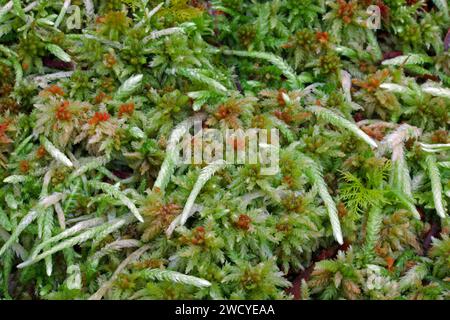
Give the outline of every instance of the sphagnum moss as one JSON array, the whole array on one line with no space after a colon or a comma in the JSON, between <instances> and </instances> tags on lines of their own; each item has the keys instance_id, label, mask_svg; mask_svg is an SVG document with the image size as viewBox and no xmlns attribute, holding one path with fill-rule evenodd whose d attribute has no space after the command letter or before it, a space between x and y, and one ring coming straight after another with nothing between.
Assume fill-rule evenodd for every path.
<instances>
[{"instance_id":1,"label":"sphagnum moss","mask_svg":"<svg viewBox=\"0 0 450 320\"><path fill-rule=\"evenodd\" d=\"M450 89L449 12L447 0L302 1L288 0L266 1L223 0L211 1L96 0L82 1L0 1L0 180L0 298L9 299L238 299L450 299L449 233L450 159ZM176 161L179 148L198 144L198 135L183 139L197 121L205 129L278 129L280 134L279 146L272 146L279 156L279 170L270 175L261 174L261 164L228 164L221 160L210 163L184 164ZM237 151L245 149L245 141L230 137L224 144ZM300 271L308 266L314 270L308 277Z\"/></svg>"}]
</instances>

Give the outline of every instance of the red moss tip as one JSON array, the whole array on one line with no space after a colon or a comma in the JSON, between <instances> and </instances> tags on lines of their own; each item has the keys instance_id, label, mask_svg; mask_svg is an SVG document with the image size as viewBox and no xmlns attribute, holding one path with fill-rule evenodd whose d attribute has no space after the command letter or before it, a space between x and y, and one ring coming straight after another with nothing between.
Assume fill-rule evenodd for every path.
<instances>
[{"instance_id":1,"label":"red moss tip","mask_svg":"<svg viewBox=\"0 0 450 320\"><path fill-rule=\"evenodd\" d=\"M63 101L60 106L56 108L55 115L56 119L62 121L67 121L71 120L72 116L72 114L70 110L69 109L70 103L67 101Z\"/></svg>"},{"instance_id":2,"label":"red moss tip","mask_svg":"<svg viewBox=\"0 0 450 320\"><path fill-rule=\"evenodd\" d=\"M325 44L328 43L329 39L329 34L326 32L316 32L316 36L317 42L318 40L321 44Z\"/></svg>"},{"instance_id":3,"label":"red moss tip","mask_svg":"<svg viewBox=\"0 0 450 320\"><path fill-rule=\"evenodd\" d=\"M105 112L95 112L94 116L89 120L89 124L92 125L97 125L98 123L107 121L111 118L110 117L109 113Z\"/></svg>"},{"instance_id":4,"label":"red moss tip","mask_svg":"<svg viewBox=\"0 0 450 320\"><path fill-rule=\"evenodd\" d=\"M355 3L349 2L347 2L343 0L339 0L337 1L339 6L337 15L342 18L343 22L347 24L351 23L356 7Z\"/></svg>"},{"instance_id":5,"label":"red moss tip","mask_svg":"<svg viewBox=\"0 0 450 320\"><path fill-rule=\"evenodd\" d=\"M12 142L12 140L7 136L6 132L9 126L9 122L5 121L7 122L0 123L0 143L3 144L8 144Z\"/></svg>"},{"instance_id":6,"label":"red moss tip","mask_svg":"<svg viewBox=\"0 0 450 320\"><path fill-rule=\"evenodd\" d=\"M43 146L39 146L39 147L36 152L36 157L39 159L45 156L47 153L44 147Z\"/></svg>"},{"instance_id":7,"label":"red moss tip","mask_svg":"<svg viewBox=\"0 0 450 320\"><path fill-rule=\"evenodd\" d=\"M249 230L251 222L251 218L247 215L243 214L242 213L239 217L237 222L236 223L237 227L243 230Z\"/></svg>"},{"instance_id":8,"label":"red moss tip","mask_svg":"<svg viewBox=\"0 0 450 320\"><path fill-rule=\"evenodd\" d=\"M56 85L51 85L51 86L45 89L44 91L50 93L54 95L64 96L65 94L64 90L60 87Z\"/></svg>"},{"instance_id":9,"label":"red moss tip","mask_svg":"<svg viewBox=\"0 0 450 320\"><path fill-rule=\"evenodd\" d=\"M27 160L23 160L19 162L19 169L21 173L27 173L29 171L30 167L30 165L28 161Z\"/></svg>"},{"instance_id":10,"label":"red moss tip","mask_svg":"<svg viewBox=\"0 0 450 320\"><path fill-rule=\"evenodd\" d=\"M205 239L205 235L206 231L204 227L202 226L198 226L200 227L196 227L193 232L193 238L191 239L191 243L195 245L203 244Z\"/></svg>"},{"instance_id":11,"label":"red moss tip","mask_svg":"<svg viewBox=\"0 0 450 320\"><path fill-rule=\"evenodd\" d=\"M134 103L132 101L131 103L127 103L123 104L119 107L118 116L121 117L126 114L129 115L133 114L135 107Z\"/></svg>"}]
</instances>

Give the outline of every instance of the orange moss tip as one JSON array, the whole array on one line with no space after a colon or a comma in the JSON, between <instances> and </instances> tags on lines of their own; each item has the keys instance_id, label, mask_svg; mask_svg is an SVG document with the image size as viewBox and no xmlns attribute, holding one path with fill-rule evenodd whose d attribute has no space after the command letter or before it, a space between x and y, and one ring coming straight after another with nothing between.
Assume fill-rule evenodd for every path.
<instances>
[{"instance_id":1,"label":"orange moss tip","mask_svg":"<svg viewBox=\"0 0 450 320\"><path fill-rule=\"evenodd\" d=\"M220 119L224 119L231 113L226 106L222 105L220 106L219 106L218 110L215 114L216 117Z\"/></svg>"},{"instance_id":2,"label":"orange moss tip","mask_svg":"<svg viewBox=\"0 0 450 320\"><path fill-rule=\"evenodd\" d=\"M8 127L8 124L0 124L0 143L3 144L8 144L12 142L12 140L6 135L6 131Z\"/></svg>"},{"instance_id":3,"label":"orange moss tip","mask_svg":"<svg viewBox=\"0 0 450 320\"><path fill-rule=\"evenodd\" d=\"M238 219L236 223L236 226L240 229L245 230L249 230L251 222L251 218L247 215L243 214L241 214Z\"/></svg>"},{"instance_id":4,"label":"orange moss tip","mask_svg":"<svg viewBox=\"0 0 450 320\"><path fill-rule=\"evenodd\" d=\"M64 90L60 87L57 85L52 85L42 91L47 92L54 95L64 96L65 94Z\"/></svg>"},{"instance_id":5,"label":"orange moss tip","mask_svg":"<svg viewBox=\"0 0 450 320\"><path fill-rule=\"evenodd\" d=\"M338 211L338 215L341 219L342 218L347 215L348 211L344 203L343 202L339 202L337 206Z\"/></svg>"},{"instance_id":6,"label":"orange moss tip","mask_svg":"<svg viewBox=\"0 0 450 320\"><path fill-rule=\"evenodd\" d=\"M10 122L6 121L2 123L0 123L0 135L4 134L8 128L9 127L9 123Z\"/></svg>"},{"instance_id":7,"label":"orange moss tip","mask_svg":"<svg viewBox=\"0 0 450 320\"><path fill-rule=\"evenodd\" d=\"M111 118L110 117L109 113L105 112L95 112L94 116L90 119L88 123L91 125L97 125L98 123L107 121Z\"/></svg>"},{"instance_id":8,"label":"orange moss tip","mask_svg":"<svg viewBox=\"0 0 450 320\"><path fill-rule=\"evenodd\" d=\"M389 70L388 69L384 69L380 71L379 71L374 74L369 76L366 81L359 80L357 79L353 79L352 82L353 84L362 88L368 91L369 92L373 92L379 88L379 87L386 79L390 74Z\"/></svg>"},{"instance_id":9,"label":"orange moss tip","mask_svg":"<svg viewBox=\"0 0 450 320\"><path fill-rule=\"evenodd\" d=\"M125 103L123 104L119 107L118 116L121 117L126 114L127 115L132 115L134 111L135 107L135 104L132 102L128 103Z\"/></svg>"},{"instance_id":10,"label":"orange moss tip","mask_svg":"<svg viewBox=\"0 0 450 320\"><path fill-rule=\"evenodd\" d=\"M201 244L204 243L206 230L205 229L203 226L198 226L200 227L196 227L193 232L193 238L191 239L191 243L195 245Z\"/></svg>"},{"instance_id":11,"label":"orange moss tip","mask_svg":"<svg viewBox=\"0 0 450 320\"><path fill-rule=\"evenodd\" d=\"M62 97L66 94L63 89L59 86L54 84L42 90L39 94L41 96L45 97L50 95L54 96L58 96Z\"/></svg>"},{"instance_id":12,"label":"orange moss tip","mask_svg":"<svg viewBox=\"0 0 450 320\"><path fill-rule=\"evenodd\" d=\"M356 4L351 1L349 2L344 1L346 0L339 0L337 1L339 8L338 6L338 10L337 15L345 22L343 23L350 24L352 21L353 16L356 8Z\"/></svg>"},{"instance_id":13,"label":"orange moss tip","mask_svg":"<svg viewBox=\"0 0 450 320\"><path fill-rule=\"evenodd\" d=\"M110 100L111 98L111 97L107 95L107 94L102 91L100 91L96 96L94 99L94 104L99 104L104 101L106 100Z\"/></svg>"},{"instance_id":14,"label":"orange moss tip","mask_svg":"<svg viewBox=\"0 0 450 320\"><path fill-rule=\"evenodd\" d=\"M103 16L98 16L95 21L95 23L99 24L103 24L105 21L105 17Z\"/></svg>"},{"instance_id":15,"label":"orange moss tip","mask_svg":"<svg viewBox=\"0 0 450 320\"><path fill-rule=\"evenodd\" d=\"M325 44L328 43L329 39L329 34L326 32L322 32L318 31L317 33L316 31L316 36L317 42L318 40L321 44Z\"/></svg>"},{"instance_id":16,"label":"orange moss tip","mask_svg":"<svg viewBox=\"0 0 450 320\"><path fill-rule=\"evenodd\" d=\"M19 171L22 173L27 173L29 171L30 167L30 165L28 161L27 160L23 160L19 162Z\"/></svg>"},{"instance_id":17,"label":"orange moss tip","mask_svg":"<svg viewBox=\"0 0 450 320\"><path fill-rule=\"evenodd\" d=\"M44 147L43 146L39 146L36 152L36 157L39 159L43 158L47 153Z\"/></svg>"},{"instance_id":18,"label":"orange moss tip","mask_svg":"<svg viewBox=\"0 0 450 320\"><path fill-rule=\"evenodd\" d=\"M295 182L292 176L284 176L282 179L284 184L285 184L290 187L293 187Z\"/></svg>"},{"instance_id":19,"label":"orange moss tip","mask_svg":"<svg viewBox=\"0 0 450 320\"><path fill-rule=\"evenodd\" d=\"M63 101L60 106L56 108L55 112L55 116L57 120L63 121L67 121L71 120L72 116L72 114L70 110L69 109L70 104L69 101Z\"/></svg>"},{"instance_id":20,"label":"orange moss tip","mask_svg":"<svg viewBox=\"0 0 450 320\"><path fill-rule=\"evenodd\" d=\"M393 266L394 268L395 259L392 257L389 256L385 258L386 264L387 262L387 267L389 271L393 271L394 270Z\"/></svg>"}]
</instances>

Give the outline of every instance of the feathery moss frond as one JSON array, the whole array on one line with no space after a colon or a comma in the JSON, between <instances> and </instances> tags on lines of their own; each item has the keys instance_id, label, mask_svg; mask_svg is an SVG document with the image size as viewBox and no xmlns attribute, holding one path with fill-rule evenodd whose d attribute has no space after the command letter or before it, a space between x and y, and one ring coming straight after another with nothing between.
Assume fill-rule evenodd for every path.
<instances>
[{"instance_id":1,"label":"feathery moss frond","mask_svg":"<svg viewBox=\"0 0 450 320\"><path fill-rule=\"evenodd\" d=\"M215 173L219 170L225 167L227 163L225 160L218 160L213 162L203 169L202 169L198 178L193 187L185 204L184 208L182 212L171 224L165 233L170 236L176 227L184 225L191 214L191 210L193 207L196 199L202 188Z\"/></svg>"},{"instance_id":2,"label":"feathery moss frond","mask_svg":"<svg viewBox=\"0 0 450 320\"><path fill-rule=\"evenodd\" d=\"M442 197L442 188L440 174L439 169L436 163L436 159L434 155L426 155L426 161L428 172L429 177L431 182L431 186L433 195L434 205L437 213L441 218L445 218L446 216L444 207L444 203Z\"/></svg>"},{"instance_id":3,"label":"feathery moss frond","mask_svg":"<svg viewBox=\"0 0 450 320\"><path fill-rule=\"evenodd\" d=\"M353 123L346 119L329 110L322 107L316 106L310 106L306 109L312 112L320 118L342 129L347 130L353 133L357 137L361 139L367 143L374 148L378 147L377 143Z\"/></svg>"},{"instance_id":4,"label":"feathery moss frond","mask_svg":"<svg viewBox=\"0 0 450 320\"><path fill-rule=\"evenodd\" d=\"M212 285L209 281L196 277L169 270L152 269L150 270L146 270L142 272L143 277L149 280L168 281L174 283L178 283L187 285L191 285L197 287L208 287Z\"/></svg>"}]
</instances>

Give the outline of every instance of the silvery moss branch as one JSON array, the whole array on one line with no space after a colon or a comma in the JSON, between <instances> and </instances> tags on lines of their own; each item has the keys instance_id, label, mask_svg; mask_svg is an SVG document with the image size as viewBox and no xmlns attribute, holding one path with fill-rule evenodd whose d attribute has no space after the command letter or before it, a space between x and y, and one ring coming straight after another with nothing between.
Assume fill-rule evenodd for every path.
<instances>
[{"instance_id":1,"label":"silvery moss branch","mask_svg":"<svg viewBox=\"0 0 450 320\"><path fill-rule=\"evenodd\" d=\"M58 28L63 19L67 12L67 10L69 7L71 3L71 0L65 0L62 7L60 12L54 24L54 27L57 28Z\"/></svg>"},{"instance_id":2,"label":"silvery moss branch","mask_svg":"<svg viewBox=\"0 0 450 320\"><path fill-rule=\"evenodd\" d=\"M36 83L36 84L42 88L48 87L48 83L56 80L68 78L72 77L73 71L60 71L62 72L58 72L42 75L36 76L32 76L25 78Z\"/></svg>"},{"instance_id":3,"label":"silvery moss branch","mask_svg":"<svg viewBox=\"0 0 450 320\"><path fill-rule=\"evenodd\" d=\"M55 253L82 243L94 238L103 238L109 234L119 229L123 226L131 222L131 220L128 215L128 217L120 218L113 221L91 229L84 232L76 236L52 246L50 249L27 260L17 266L17 268L23 268L31 265L38 262Z\"/></svg>"},{"instance_id":4,"label":"silvery moss branch","mask_svg":"<svg viewBox=\"0 0 450 320\"><path fill-rule=\"evenodd\" d=\"M369 211L366 226L366 235L365 239L364 250L369 256L373 256L375 252L374 250L379 238L382 224L382 219L381 208L374 206Z\"/></svg>"},{"instance_id":5,"label":"silvery moss branch","mask_svg":"<svg viewBox=\"0 0 450 320\"><path fill-rule=\"evenodd\" d=\"M143 246L132 253L124 260L123 260L114 272L110 279L101 285L101 287L88 299L91 300L100 300L107 292L110 289L114 282L117 278L130 263L136 260L144 253L151 248L150 247L149 245L145 245Z\"/></svg>"},{"instance_id":6,"label":"silvery moss branch","mask_svg":"<svg viewBox=\"0 0 450 320\"><path fill-rule=\"evenodd\" d=\"M450 98L450 89L444 88L438 84L429 82L423 85L416 90L415 91L410 88L406 86L393 83L384 83L380 85L380 88L396 93L405 94L411 95L415 93L421 95L424 93L428 94L432 96L447 98Z\"/></svg>"},{"instance_id":7,"label":"silvery moss branch","mask_svg":"<svg viewBox=\"0 0 450 320\"><path fill-rule=\"evenodd\" d=\"M30 3L23 9L25 13L27 13L31 11L35 8L36 8L39 3L39 1L34 1Z\"/></svg>"},{"instance_id":8,"label":"silvery moss branch","mask_svg":"<svg viewBox=\"0 0 450 320\"><path fill-rule=\"evenodd\" d=\"M96 189L99 189L103 191L112 197L115 198L123 203L133 214L140 222L144 221L141 215L133 202L118 189L118 184L117 186L113 186L107 183L95 181L92 181L88 183L90 185Z\"/></svg>"},{"instance_id":9,"label":"silvery moss branch","mask_svg":"<svg viewBox=\"0 0 450 320\"><path fill-rule=\"evenodd\" d=\"M380 88L384 89L390 92L404 94L409 94L409 95L413 94L413 91L409 88L405 86L393 83L382 83L380 86Z\"/></svg>"},{"instance_id":10,"label":"silvery moss branch","mask_svg":"<svg viewBox=\"0 0 450 320\"><path fill-rule=\"evenodd\" d=\"M191 212L191 210L194 205L196 199L202 188L217 171L225 167L227 163L225 160L217 160L210 164L206 167L202 169L198 178L187 200L183 210L181 214L173 221L169 227L166 232L169 237L173 231L176 227L184 225L189 217Z\"/></svg>"},{"instance_id":11,"label":"silvery moss branch","mask_svg":"<svg viewBox=\"0 0 450 320\"><path fill-rule=\"evenodd\" d=\"M24 216L20 222L14 230L10 238L6 242L0 250L0 256L16 242L21 234L25 229L28 226L37 218L41 215L45 213L45 209L54 204L60 200L61 194L55 193L41 200L28 214Z\"/></svg>"},{"instance_id":12,"label":"silvery moss branch","mask_svg":"<svg viewBox=\"0 0 450 320\"><path fill-rule=\"evenodd\" d=\"M144 18L139 21L135 26L134 28L136 29L146 24L161 8L164 4L164 2L161 2L155 7L151 10L148 10L148 8L145 8Z\"/></svg>"},{"instance_id":13,"label":"silvery moss branch","mask_svg":"<svg viewBox=\"0 0 450 320\"><path fill-rule=\"evenodd\" d=\"M54 236L44 241L35 247L30 255L30 258L35 258L43 248L61 240L72 236L79 233L84 230L87 229L98 226L106 221L102 218L94 218L88 220L79 222L70 228L65 230Z\"/></svg>"},{"instance_id":14,"label":"silvery moss branch","mask_svg":"<svg viewBox=\"0 0 450 320\"><path fill-rule=\"evenodd\" d=\"M145 270L140 273L146 280L151 280L166 281L174 283L178 283L202 288L203 287L207 287L212 286L210 282L204 279L188 275L183 274L175 271L158 269L152 269L148 270Z\"/></svg>"},{"instance_id":15,"label":"silvery moss branch","mask_svg":"<svg viewBox=\"0 0 450 320\"><path fill-rule=\"evenodd\" d=\"M394 58L385 60L381 63L384 65L394 66L398 66L412 64L412 65L429 63L433 61L430 57L424 54L407 54L409 55L404 55L398 56Z\"/></svg>"},{"instance_id":16,"label":"silvery moss branch","mask_svg":"<svg viewBox=\"0 0 450 320\"><path fill-rule=\"evenodd\" d=\"M391 133L384 137L380 144L380 148L379 153L384 153L388 151L392 151L397 146L401 145L409 139L418 139L421 135L423 131L419 128L415 127L405 123L401 125Z\"/></svg>"},{"instance_id":17,"label":"silvery moss branch","mask_svg":"<svg viewBox=\"0 0 450 320\"><path fill-rule=\"evenodd\" d=\"M69 264L66 271L67 274L66 283L68 289L73 290L81 289L82 287L82 276L80 268L78 264Z\"/></svg>"},{"instance_id":18,"label":"silvery moss branch","mask_svg":"<svg viewBox=\"0 0 450 320\"><path fill-rule=\"evenodd\" d=\"M420 143L421 148L426 152L432 153L436 153L450 150L450 144L430 144Z\"/></svg>"},{"instance_id":19,"label":"silvery moss branch","mask_svg":"<svg viewBox=\"0 0 450 320\"><path fill-rule=\"evenodd\" d=\"M95 268L97 267L99 262L101 258L114 252L119 250L128 248L139 247L141 244L141 242L135 239L120 239L108 244L100 250L96 252L93 256L88 259L92 267Z\"/></svg>"},{"instance_id":20,"label":"silvery moss branch","mask_svg":"<svg viewBox=\"0 0 450 320\"><path fill-rule=\"evenodd\" d=\"M297 154L301 162L302 167L305 168L305 172L308 177L311 181L314 188L316 188L318 193L324 204L327 209L328 214L333 232L333 236L340 245L344 243L342 235L341 226L339 220L338 211L333 199L328 191L328 187L322 175L322 168L311 158L306 156L300 152L296 151L296 155ZM291 144L287 149L293 151L301 144L298 141Z\"/></svg>"},{"instance_id":21,"label":"silvery moss branch","mask_svg":"<svg viewBox=\"0 0 450 320\"><path fill-rule=\"evenodd\" d=\"M53 216L53 210L49 209L47 209L44 215L44 223L42 239L44 241L50 238L51 238L52 234L54 221ZM53 269L52 257L48 255L45 259L46 273L49 276L51 276ZM49 247L44 248L49 250Z\"/></svg>"},{"instance_id":22,"label":"silvery moss branch","mask_svg":"<svg viewBox=\"0 0 450 320\"><path fill-rule=\"evenodd\" d=\"M152 32L142 40L145 43L147 43L151 41L159 38L162 37L178 33L182 33L184 32L184 28L178 27L173 27L165 29L154 31Z\"/></svg>"},{"instance_id":23,"label":"silvery moss branch","mask_svg":"<svg viewBox=\"0 0 450 320\"><path fill-rule=\"evenodd\" d=\"M28 177L23 175L13 175L6 177L3 181L4 183L17 184L26 181Z\"/></svg>"},{"instance_id":24,"label":"silvery moss branch","mask_svg":"<svg viewBox=\"0 0 450 320\"><path fill-rule=\"evenodd\" d=\"M45 48L55 56L61 60L65 62L71 62L72 59L71 58L63 49L56 45L52 44L47 44Z\"/></svg>"},{"instance_id":25,"label":"silvery moss branch","mask_svg":"<svg viewBox=\"0 0 450 320\"><path fill-rule=\"evenodd\" d=\"M53 145L46 137L42 136L41 136L40 140L46 151L57 161L69 167L73 167L73 163L70 161L68 157Z\"/></svg>"},{"instance_id":26,"label":"silvery moss branch","mask_svg":"<svg viewBox=\"0 0 450 320\"><path fill-rule=\"evenodd\" d=\"M62 208L61 203L56 203L54 206L55 211L57 215L58 222L61 229L61 230L65 230L66 226L65 218L65 214Z\"/></svg>"},{"instance_id":27,"label":"silvery moss branch","mask_svg":"<svg viewBox=\"0 0 450 320\"><path fill-rule=\"evenodd\" d=\"M185 134L187 134L192 126L193 126L195 121L201 121L206 118L205 114L200 113L183 121L176 126L173 130L171 134L167 145L165 158L162 164L156 180L153 187L154 190L159 190L164 192L165 188L169 182L172 176L178 161L178 151L177 146Z\"/></svg>"},{"instance_id":28,"label":"silvery moss branch","mask_svg":"<svg viewBox=\"0 0 450 320\"><path fill-rule=\"evenodd\" d=\"M431 183L432 190L434 203L437 214L442 218L446 217L444 206L444 203L442 197L442 190L441 179L438 166L437 167L436 159L434 155L427 155L425 160L427 167L428 173Z\"/></svg>"},{"instance_id":29,"label":"silvery moss branch","mask_svg":"<svg viewBox=\"0 0 450 320\"><path fill-rule=\"evenodd\" d=\"M18 225L14 230L10 237L0 249L0 257L17 241L20 235L25 229L28 226L41 214L43 213L42 210L33 209L23 218L22 219Z\"/></svg>"},{"instance_id":30,"label":"silvery moss branch","mask_svg":"<svg viewBox=\"0 0 450 320\"><path fill-rule=\"evenodd\" d=\"M219 82L203 74L202 75L202 70L189 68L180 68L176 70L176 73L194 81L196 81L208 86L210 88L215 91L222 92L220 93L225 93L228 91L226 87Z\"/></svg>"},{"instance_id":31,"label":"silvery moss branch","mask_svg":"<svg viewBox=\"0 0 450 320\"><path fill-rule=\"evenodd\" d=\"M405 157L405 153L403 145L399 145L394 148L393 156L391 160L392 161L391 178L391 185L396 189L400 190L408 196L412 198L412 194L411 179L409 169Z\"/></svg>"},{"instance_id":32,"label":"silvery moss branch","mask_svg":"<svg viewBox=\"0 0 450 320\"><path fill-rule=\"evenodd\" d=\"M306 108L318 117L342 129L347 130L353 133L357 137L364 141L374 148L378 147L377 143L364 132L360 129L359 129L357 125L329 110L325 108L318 106L310 106Z\"/></svg>"},{"instance_id":33,"label":"silvery moss branch","mask_svg":"<svg viewBox=\"0 0 450 320\"><path fill-rule=\"evenodd\" d=\"M130 96L140 87L142 83L143 76L142 74L138 74L132 76L126 80L124 82L119 88L117 91L115 95L115 99L120 100L126 98Z\"/></svg>"},{"instance_id":34,"label":"silvery moss branch","mask_svg":"<svg viewBox=\"0 0 450 320\"><path fill-rule=\"evenodd\" d=\"M450 89L446 88L444 88L438 84L434 83L425 83L421 88L423 92L424 92L433 96L446 98L450 98Z\"/></svg>"},{"instance_id":35,"label":"silvery moss branch","mask_svg":"<svg viewBox=\"0 0 450 320\"><path fill-rule=\"evenodd\" d=\"M343 244L343 238L336 205L328 191L328 187L322 176L322 171L318 164L312 159L299 153L300 158L305 169L307 175L311 181L317 188L320 196L323 201L328 213L333 232L334 237L339 244Z\"/></svg>"},{"instance_id":36,"label":"silvery moss branch","mask_svg":"<svg viewBox=\"0 0 450 320\"><path fill-rule=\"evenodd\" d=\"M18 243L15 243L11 245L11 249L15 252L15 254L23 260L25 260L26 259L28 255L27 251L23 248L23 246ZM10 239L11 235L1 226L0 227L0 238L5 242L6 242Z\"/></svg>"},{"instance_id":37,"label":"silvery moss branch","mask_svg":"<svg viewBox=\"0 0 450 320\"><path fill-rule=\"evenodd\" d=\"M392 152L391 160L392 162L391 181L391 185L402 192L412 200L409 201L413 202L410 172L405 157L404 143L409 139L417 139L421 136L422 130L416 127L406 124L402 124L395 130L384 138L380 144L379 153L380 155L388 151Z\"/></svg>"},{"instance_id":38,"label":"silvery moss branch","mask_svg":"<svg viewBox=\"0 0 450 320\"><path fill-rule=\"evenodd\" d=\"M40 227L42 230L42 241L46 241L47 239L51 238L53 230L54 223L53 210L53 206L58 205L65 194L59 193L55 193L47 197L48 191L48 187L50 183L51 178L53 174L53 170L51 168L45 175L43 180L43 184L42 188L41 195L45 201L41 201L47 209L43 215L41 215L42 219L42 226ZM48 276L51 276L53 269L53 265L52 261L51 256L45 257L46 272Z\"/></svg>"}]
</instances>

